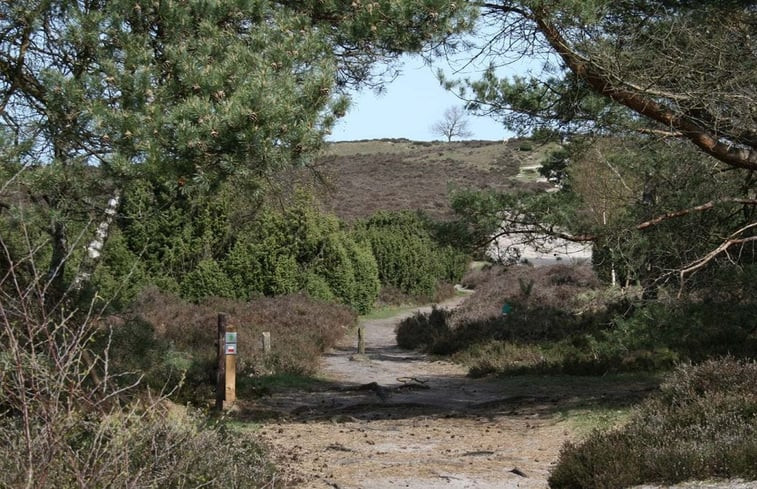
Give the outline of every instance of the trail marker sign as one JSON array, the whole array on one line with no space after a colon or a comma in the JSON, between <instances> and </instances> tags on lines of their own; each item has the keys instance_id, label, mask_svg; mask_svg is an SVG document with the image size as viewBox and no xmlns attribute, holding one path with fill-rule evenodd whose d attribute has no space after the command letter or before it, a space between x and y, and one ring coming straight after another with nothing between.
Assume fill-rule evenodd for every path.
<instances>
[{"instance_id":1,"label":"trail marker sign","mask_svg":"<svg viewBox=\"0 0 757 489\"><path fill-rule=\"evenodd\" d=\"M232 405L236 400L236 371L237 337L236 326L228 324L227 314L221 313L218 316L217 353L217 373L216 396L216 409L221 410Z\"/></svg>"}]
</instances>

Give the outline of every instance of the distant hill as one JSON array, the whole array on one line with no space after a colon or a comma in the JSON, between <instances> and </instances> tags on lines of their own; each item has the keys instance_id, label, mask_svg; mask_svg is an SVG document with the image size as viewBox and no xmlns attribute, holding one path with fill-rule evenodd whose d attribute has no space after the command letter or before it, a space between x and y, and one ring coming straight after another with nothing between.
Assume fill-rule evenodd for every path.
<instances>
[{"instance_id":1,"label":"distant hill","mask_svg":"<svg viewBox=\"0 0 757 489\"><path fill-rule=\"evenodd\" d=\"M506 141L418 142L404 139L384 139L331 143L326 153L317 162L316 167L331 189L324 198L326 209L347 220L365 217L379 210L422 210L439 219L451 216L448 200L449 191L456 188L497 189L505 191L550 188L549 184L539 177L538 167L545 154L559 147L554 143L539 145L527 140L517 139Z\"/></svg>"}]
</instances>

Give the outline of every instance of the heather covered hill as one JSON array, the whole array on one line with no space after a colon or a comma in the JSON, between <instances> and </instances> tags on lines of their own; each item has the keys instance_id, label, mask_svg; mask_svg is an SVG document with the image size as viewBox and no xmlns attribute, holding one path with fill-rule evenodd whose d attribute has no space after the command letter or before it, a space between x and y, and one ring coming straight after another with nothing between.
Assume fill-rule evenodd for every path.
<instances>
[{"instance_id":1,"label":"heather covered hill","mask_svg":"<svg viewBox=\"0 0 757 489\"><path fill-rule=\"evenodd\" d=\"M537 168L546 153L556 148L556 144L539 145L526 140L441 142L416 142L403 139L384 139L333 143L318 161L316 166L321 175L330 185L330 190L324 198L326 209L347 220L369 216L377 210L422 210L437 219L450 216L449 193L456 188L491 189L502 190L547 189L550 185L539 179Z\"/></svg>"}]
</instances>

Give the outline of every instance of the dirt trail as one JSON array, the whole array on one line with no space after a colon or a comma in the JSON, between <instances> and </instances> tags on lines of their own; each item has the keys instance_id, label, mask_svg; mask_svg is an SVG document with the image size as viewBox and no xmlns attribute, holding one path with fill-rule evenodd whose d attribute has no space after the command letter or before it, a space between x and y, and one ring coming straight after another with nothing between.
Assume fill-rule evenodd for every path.
<instances>
[{"instance_id":1,"label":"dirt trail","mask_svg":"<svg viewBox=\"0 0 757 489\"><path fill-rule=\"evenodd\" d=\"M325 386L310 392L278 393L242 407L242 415L252 418L269 417L262 430L263 437L273 448L287 480L298 487L354 489L423 488L546 488L548 475L564 441L575 437L567 423L554 414L562 410L599 402L623 402L639 397L650 388L644 385L597 386L589 380L568 383L535 381L531 378L499 379L470 379L461 366L399 349L395 342L394 327L401 320L417 310L388 319L366 321L366 355L356 356L356 338L349 338L324 356L322 370ZM460 298L442 305L452 308Z\"/></svg>"}]
</instances>

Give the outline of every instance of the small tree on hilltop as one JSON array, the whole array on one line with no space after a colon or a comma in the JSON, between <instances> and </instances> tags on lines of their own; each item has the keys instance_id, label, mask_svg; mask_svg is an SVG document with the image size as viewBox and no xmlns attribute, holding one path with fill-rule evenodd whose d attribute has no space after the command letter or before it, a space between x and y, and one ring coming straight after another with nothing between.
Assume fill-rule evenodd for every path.
<instances>
[{"instance_id":1,"label":"small tree on hilltop","mask_svg":"<svg viewBox=\"0 0 757 489\"><path fill-rule=\"evenodd\" d=\"M440 135L446 137L449 143L453 137L465 138L470 137L474 134L468 129L468 120L466 119L464 109L454 106L446 109L441 120L432 125L431 129L434 134Z\"/></svg>"}]
</instances>

